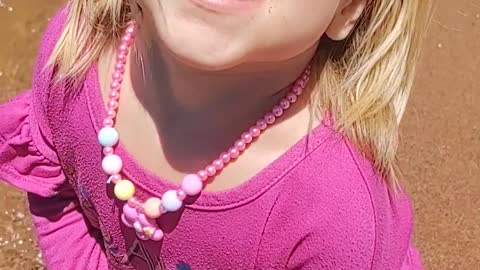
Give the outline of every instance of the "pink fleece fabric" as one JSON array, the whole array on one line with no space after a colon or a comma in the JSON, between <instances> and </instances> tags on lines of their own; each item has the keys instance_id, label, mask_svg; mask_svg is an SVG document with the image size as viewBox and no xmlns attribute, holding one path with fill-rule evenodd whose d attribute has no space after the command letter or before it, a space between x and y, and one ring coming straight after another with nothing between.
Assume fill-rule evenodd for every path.
<instances>
[{"instance_id":1,"label":"pink fleece fabric","mask_svg":"<svg viewBox=\"0 0 480 270\"><path fill-rule=\"evenodd\" d=\"M379 269L422 269L418 254L411 244L412 224L412 207L407 195L390 191L368 161L341 135L334 130L329 123L324 122L280 157L242 185L222 192L204 192L196 201L186 206L180 215L169 214L160 218L159 224L167 233L162 243L137 241L132 230L124 227L120 221L121 206L112 197L112 186L105 183L106 177L100 166L102 155L97 140L97 133L105 112L99 88L96 65L92 66L85 81L72 97L63 87L51 87L52 70L41 71L62 30L67 12L63 8L51 22L41 44L35 69L32 88L0 107L0 178L27 192L34 223L45 262L49 269L247 269ZM138 188L139 197L159 196L173 184L142 169L123 148L117 150L125 163L125 172Z\"/></svg>"}]
</instances>

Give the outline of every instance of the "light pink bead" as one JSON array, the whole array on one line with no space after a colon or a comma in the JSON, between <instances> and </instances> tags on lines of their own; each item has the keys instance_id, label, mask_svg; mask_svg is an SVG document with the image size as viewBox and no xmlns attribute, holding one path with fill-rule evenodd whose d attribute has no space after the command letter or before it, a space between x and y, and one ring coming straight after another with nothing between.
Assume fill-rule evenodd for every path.
<instances>
[{"instance_id":1,"label":"light pink bead","mask_svg":"<svg viewBox=\"0 0 480 270\"><path fill-rule=\"evenodd\" d=\"M247 144L251 143L253 139L252 135L248 132L244 132L246 133L243 133L241 137L243 141Z\"/></svg>"},{"instance_id":2,"label":"light pink bead","mask_svg":"<svg viewBox=\"0 0 480 270\"><path fill-rule=\"evenodd\" d=\"M118 51L122 53L126 53L124 54L128 53L129 47L127 44L122 43L118 48Z\"/></svg>"},{"instance_id":3,"label":"light pink bead","mask_svg":"<svg viewBox=\"0 0 480 270\"><path fill-rule=\"evenodd\" d=\"M160 241L164 236L164 234L162 230L157 228L157 230L156 228L154 232L150 237L150 239L154 241Z\"/></svg>"},{"instance_id":4,"label":"light pink bead","mask_svg":"<svg viewBox=\"0 0 480 270\"><path fill-rule=\"evenodd\" d=\"M105 118L103 122L103 125L107 127L112 127L114 123L113 119L109 118Z\"/></svg>"},{"instance_id":5,"label":"light pink bead","mask_svg":"<svg viewBox=\"0 0 480 270\"><path fill-rule=\"evenodd\" d=\"M215 175L217 171L215 167L213 165L209 165L208 167L207 165L206 171L208 175L209 176L211 177Z\"/></svg>"},{"instance_id":6,"label":"light pink bead","mask_svg":"<svg viewBox=\"0 0 480 270\"><path fill-rule=\"evenodd\" d=\"M144 203L143 207L145 215L150 218L155 219L161 216L162 213L160 209L161 204L161 200L159 198L153 197L151 198L150 198Z\"/></svg>"},{"instance_id":7,"label":"light pink bead","mask_svg":"<svg viewBox=\"0 0 480 270\"><path fill-rule=\"evenodd\" d=\"M274 106L274 109L273 107L272 112L275 116L276 117L280 117L283 113L283 109L282 107L277 105L278 106Z\"/></svg>"},{"instance_id":8,"label":"light pink bead","mask_svg":"<svg viewBox=\"0 0 480 270\"><path fill-rule=\"evenodd\" d=\"M114 72L113 76L112 74L112 79L121 82L123 81L123 74L119 72Z\"/></svg>"},{"instance_id":9,"label":"light pink bead","mask_svg":"<svg viewBox=\"0 0 480 270\"><path fill-rule=\"evenodd\" d=\"M103 149L103 153L105 156L110 155L114 153L114 149L111 147L104 147Z\"/></svg>"},{"instance_id":10,"label":"light pink bead","mask_svg":"<svg viewBox=\"0 0 480 270\"><path fill-rule=\"evenodd\" d=\"M133 37L130 35L126 35L122 37L122 43L128 45L126 46L130 46L133 42Z\"/></svg>"},{"instance_id":11,"label":"light pink bead","mask_svg":"<svg viewBox=\"0 0 480 270\"><path fill-rule=\"evenodd\" d=\"M108 117L113 119L114 118L116 117L116 111L113 109L109 109L107 113L107 115Z\"/></svg>"},{"instance_id":12,"label":"light pink bead","mask_svg":"<svg viewBox=\"0 0 480 270\"><path fill-rule=\"evenodd\" d=\"M266 121L262 119L261 119L259 120L258 120L256 124L257 128L261 129L259 130L264 130L266 129L268 125Z\"/></svg>"},{"instance_id":13,"label":"light pink bead","mask_svg":"<svg viewBox=\"0 0 480 270\"><path fill-rule=\"evenodd\" d=\"M116 63L115 66L115 71L118 72L119 72L123 74L125 70L125 65L122 63Z\"/></svg>"},{"instance_id":14,"label":"light pink bead","mask_svg":"<svg viewBox=\"0 0 480 270\"><path fill-rule=\"evenodd\" d=\"M301 88L305 88L307 83L308 75L304 75L303 80L302 79L299 83Z\"/></svg>"},{"instance_id":15,"label":"light pink bead","mask_svg":"<svg viewBox=\"0 0 480 270\"><path fill-rule=\"evenodd\" d=\"M201 179L198 175L194 174L186 175L182 182L182 186L181 184L182 189L187 195L194 196L198 195L201 191L203 187L203 184ZM208 170L207 168L207 172L208 174Z\"/></svg>"},{"instance_id":16,"label":"light pink bead","mask_svg":"<svg viewBox=\"0 0 480 270\"><path fill-rule=\"evenodd\" d=\"M285 110L289 108L290 106L290 101L285 98L280 101L280 106Z\"/></svg>"},{"instance_id":17,"label":"light pink bead","mask_svg":"<svg viewBox=\"0 0 480 270\"><path fill-rule=\"evenodd\" d=\"M113 109L114 110L118 108L118 102L114 100L110 100L107 104L107 105L109 109Z\"/></svg>"},{"instance_id":18,"label":"light pink bead","mask_svg":"<svg viewBox=\"0 0 480 270\"><path fill-rule=\"evenodd\" d=\"M208 179L208 175L206 171L204 170L200 170L197 174L203 182L204 181Z\"/></svg>"},{"instance_id":19,"label":"light pink bead","mask_svg":"<svg viewBox=\"0 0 480 270\"><path fill-rule=\"evenodd\" d=\"M128 204L130 207L137 208L139 204L139 201L134 197L133 197L128 200Z\"/></svg>"},{"instance_id":20,"label":"light pink bead","mask_svg":"<svg viewBox=\"0 0 480 270\"><path fill-rule=\"evenodd\" d=\"M220 159L216 159L218 160L213 161L212 165L214 166L217 171L220 170L222 170L224 168L224 164L222 160Z\"/></svg>"},{"instance_id":21,"label":"light pink bead","mask_svg":"<svg viewBox=\"0 0 480 270\"><path fill-rule=\"evenodd\" d=\"M249 132L253 138L255 138L259 136L261 132L259 128L257 127L251 127L249 131Z\"/></svg>"},{"instance_id":22,"label":"light pink bead","mask_svg":"<svg viewBox=\"0 0 480 270\"><path fill-rule=\"evenodd\" d=\"M111 155L105 156L102 161L102 167L105 173L112 175L118 174L122 171L123 163L121 159L118 155L113 154Z\"/></svg>"},{"instance_id":23,"label":"light pink bead","mask_svg":"<svg viewBox=\"0 0 480 270\"><path fill-rule=\"evenodd\" d=\"M118 55L117 53L117 61L120 63L126 63L127 58L127 54L123 53L119 53Z\"/></svg>"},{"instance_id":24,"label":"light pink bead","mask_svg":"<svg viewBox=\"0 0 480 270\"><path fill-rule=\"evenodd\" d=\"M237 140L234 145L236 149L240 152L244 150L245 150L246 146L245 142L242 140Z\"/></svg>"},{"instance_id":25,"label":"light pink bead","mask_svg":"<svg viewBox=\"0 0 480 270\"><path fill-rule=\"evenodd\" d=\"M293 103L297 101L297 96L295 94L291 93L289 93L286 98L287 98L287 100L291 103Z\"/></svg>"},{"instance_id":26,"label":"light pink bead","mask_svg":"<svg viewBox=\"0 0 480 270\"><path fill-rule=\"evenodd\" d=\"M121 220L123 224L129 228L133 228L133 222L131 222L126 219L124 214L121 215Z\"/></svg>"},{"instance_id":27,"label":"light pink bead","mask_svg":"<svg viewBox=\"0 0 480 270\"><path fill-rule=\"evenodd\" d=\"M136 28L135 24L131 24L130 27L129 25L125 32L126 35L130 35L130 36L134 37L135 32Z\"/></svg>"},{"instance_id":28,"label":"light pink bead","mask_svg":"<svg viewBox=\"0 0 480 270\"><path fill-rule=\"evenodd\" d=\"M264 118L267 123L271 125L272 124L275 122L275 116L271 113L267 113Z\"/></svg>"},{"instance_id":29,"label":"light pink bead","mask_svg":"<svg viewBox=\"0 0 480 270\"><path fill-rule=\"evenodd\" d=\"M230 148L228 152L230 156L231 159L234 159L238 157L240 153L239 152L237 148L233 147L231 148Z\"/></svg>"},{"instance_id":30,"label":"light pink bead","mask_svg":"<svg viewBox=\"0 0 480 270\"><path fill-rule=\"evenodd\" d=\"M181 200L183 201L186 197L187 195L184 190L180 190L182 189L178 190L177 191L177 197Z\"/></svg>"},{"instance_id":31,"label":"light pink bead","mask_svg":"<svg viewBox=\"0 0 480 270\"><path fill-rule=\"evenodd\" d=\"M156 222L155 220L148 217L145 214L141 213L139 214L138 215L138 220L142 226L143 227L156 226Z\"/></svg>"},{"instance_id":32,"label":"light pink bead","mask_svg":"<svg viewBox=\"0 0 480 270\"><path fill-rule=\"evenodd\" d=\"M223 163L225 165L229 163L230 161L230 155L228 153L224 152L220 154L219 158Z\"/></svg>"},{"instance_id":33,"label":"light pink bead","mask_svg":"<svg viewBox=\"0 0 480 270\"><path fill-rule=\"evenodd\" d=\"M116 81L113 81L110 86L111 90L119 91L121 85L120 82Z\"/></svg>"},{"instance_id":34,"label":"light pink bead","mask_svg":"<svg viewBox=\"0 0 480 270\"><path fill-rule=\"evenodd\" d=\"M297 85L292 89L292 92L298 96L300 96L302 94L303 90L303 88L301 86Z\"/></svg>"},{"instance_id":35,"label":"light pink bead","mask_svg":"<svg viewBox=\"0 0 480 270\"><path fill-rule=\"evenodd\" d=\"M110 177L110 181L113 181L111 182L115 184L121 181L119 180L122 180L122 176L119 174L115 174L111 176Z\"/></svg>"},{"instance_id":36,"label":"light pink bead","mask_svg":"<svg viewBox=\"0 0 480 270\"><path fill-rule=\"evenodd\" d=\"M116 90L112 90L111 92L110 90L109 97L114 100L118 100L120 96L120 95L119 91Z\"/></svg>"},{"instance_id":37,"label":"light pink bead","mask_svg":"<svg viewBox=\"0 0 480 270\"><path fill-rule=\"evenodd\" d=\"M133 207L129 206L129 204L124 204L123 209L123 215L125 216L126 220L130 222L131 223L135 222L138 216L137 210Z\"/></svg>"}]
</instances>

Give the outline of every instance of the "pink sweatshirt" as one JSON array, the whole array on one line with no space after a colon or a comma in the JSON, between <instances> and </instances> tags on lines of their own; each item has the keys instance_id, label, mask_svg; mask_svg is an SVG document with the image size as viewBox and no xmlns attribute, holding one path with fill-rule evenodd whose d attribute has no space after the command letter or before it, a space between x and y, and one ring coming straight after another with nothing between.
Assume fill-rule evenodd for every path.
<instances>
[{"instance_id":1,"label":"pink sweatshirt","mask_svg":"<svg viewBox=\"0 0 480 270\"><path fill-rule=\"evenodd\" d=\"M162 242L136 240L133 231L124 227L120 220L121 207L112 196L112 186L105 183L106 177L101 168L102 151L97 141L97 134L105 112L98 81L96 65L92 66L85 81L75 96L67 95L64 88L51 86L52 70L41 72L62 30L66 15L63 8L52 21L42 41L34 74L32 89L0 107L0 178L28 193L29 204L40 245L48 269L199 269L376 269L422 269L419 256L411 244L412 222L412 207L406 194L391 192L366 159L340 134L335 131L328 122L324 122L280 157L242 185L222 192L205 192L193 203L186 206L180 215L168 214L160 218L159 225L168 233ZM121 146L117 151L125 163L125 174L136 184L140 197L159 196L173 184L144 170Z\"/></svg>"}]
</instances>

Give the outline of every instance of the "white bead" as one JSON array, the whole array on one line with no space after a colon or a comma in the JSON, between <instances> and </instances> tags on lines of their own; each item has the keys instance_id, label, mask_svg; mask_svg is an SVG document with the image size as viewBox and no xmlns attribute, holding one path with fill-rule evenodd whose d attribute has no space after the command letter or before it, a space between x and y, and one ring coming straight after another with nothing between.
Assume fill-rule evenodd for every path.
<instances>
[{"instance_id":1,"label":"white bead","mask_svg":"<svg viewBox=\"0 0 480 270\"><path fill-rule=\"evenodd\" d=\"M120 173L122 169L123 165L123 163L121 159L118 155L108 155L110 156L105 156L102 161L102 167L105 173L109 175L114 175Z\"/></svg>"},{"instance_id":2,"label":"white bead","mask_svg":"<svg viewBox=\"0 0 480 270\"><path fill-rule=\"evenodd\" d=\"M142 233L143 233L143 229L142 226L139 221L135 221L133 225L134 228L137 232Z\"/></svg>"},{"instance_id":3,"label":"white bead","mask_svg":"<svg viewBox=\"0 0 480 270\"><path fill-rule=\"evenodd\" d=\"M116 130L115 128L109 127L104 127L99 131L98 136L98 140L100 144L104 147L110 147L114 146L118 143L119 139L119 134Z\"/></svg>"},{"instance_id":4,"label":"white bead","mask_svg":"<svg viewBox=\"0 0 480 270\"><path fill-rule=\"evenodd\" d=\"M161 198L162 207L166 210L170 212L174 212L178 210L182 207L182 201L178 198L177 193L177 191L173 190L169 190L163 194L162 199Z\"/></svg>"}]
</instances>

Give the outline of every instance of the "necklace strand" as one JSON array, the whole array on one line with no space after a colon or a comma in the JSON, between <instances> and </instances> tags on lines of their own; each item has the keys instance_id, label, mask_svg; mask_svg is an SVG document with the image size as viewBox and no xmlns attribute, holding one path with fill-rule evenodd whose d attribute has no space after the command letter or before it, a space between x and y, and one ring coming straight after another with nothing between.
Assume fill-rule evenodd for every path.
<instances>
[{"instance_id":1,"label":"necklace strand","mask_svg":"<svg viewBox=\"0 0 480 270\"><path fill-rule=\"evenodd\" d=\"M165 213L178 211L183 205L184 199L188 196L196 196L200 194L209 178L215 176L228 164L239 157L246 147L266 129L275 123L276 119L282 115L297 99L302 93L310 76L310 65L306 68L303 74L291 85L288 94L269 112L246 131L240 137L227 151L220 154L218 158L197 173L185 176L178 190L168 190L160 198L151 197L144 201L135 196L135 187L132 181L123 178L121 173L123 168L123 163L121 157L115 154L115 147L119 142L119 134L114 127L119 105L120 91L128 55L134 40L137 27L135 23L131 22L124 33L117 51L115 64L107 105L107 115L103 122L103 127L98 134L98 140L103 149L102 169L109 176L107 183L114 183L114 194L117 199L125 202L121 216L121 220L124 225L135 230L138 238L142 240L150 240L159 241L165 236L155 220Z\"/></svg>"}]
</instances>

